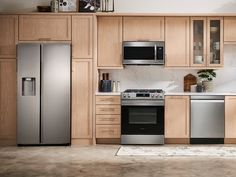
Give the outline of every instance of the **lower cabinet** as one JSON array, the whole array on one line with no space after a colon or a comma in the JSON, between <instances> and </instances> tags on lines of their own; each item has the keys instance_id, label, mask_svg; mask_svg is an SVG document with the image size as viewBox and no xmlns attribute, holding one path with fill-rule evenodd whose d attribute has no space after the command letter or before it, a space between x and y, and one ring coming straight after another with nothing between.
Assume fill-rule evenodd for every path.
<instances>
[{"instance_id":1,"label":"lower cabinet","mask_svg":"<svg viewBox=\"0 0 236 177\"><path fill-rule=\"evenodd\" d=\"M16 60L14 59L0 59L0 145L16 145Z\"/></svg>"},{"instance_id":2,"label":"lower cabinet","mask_svg":"<svg viewBox=\"0 0 236 177\"><path fill-rule=\"evenodd\" d=\"M225 143L236 143L236 96L225 96Z\"/></svg>"},{"instance_id":3,"label":"lower cabinet","mask_svg":"<svg viewBox=\"0 0 236 177\"><path fill-rule=\"evenodd\" d=\"M120 96L96 96L96 138L105 139L109 138L112 139L119 139L121 134L120 129L121 106L120 101Z\"/></svg>"},{"instance_id":4,"label":"lower cabinet","mask_svg":"<svg viewBox=\"0 0 236 177\"><path fill-rule=\"evenodd\" d=\"M92 75L92 60L90 59L73 59L72 66L72 144L92 144L93 133L92 118L92 106L92 84L93 86L92 80L93 82Z\"/></svg>"},{"instance_id":5,"label":"lower cabinet","mask_svg":"<svg viewBox=\"0 0 236 177\"><path fill-rule=\"evenodd\" d=\"M190 125L189 124L190 114L189 116L190 108L190 101L189 96L165 96L165 138L169 138L184 139L189 139L190 135L189 127Z\"/></svg>"}]
</instances>

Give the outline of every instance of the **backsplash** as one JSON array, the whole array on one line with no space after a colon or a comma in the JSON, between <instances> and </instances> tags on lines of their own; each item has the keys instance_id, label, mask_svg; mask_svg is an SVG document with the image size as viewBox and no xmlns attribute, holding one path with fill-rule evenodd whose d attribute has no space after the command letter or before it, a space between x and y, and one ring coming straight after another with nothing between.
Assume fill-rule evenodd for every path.
<instances>
[{"instance_id":1,"label":"backsplash","mask_svg":"<svg viewBox=\"0 0 236 177\"><path fill-rule=\"evenodd\" d=\"M183 80L184 76L190 73L196 76L198 70L194 69L166 69L162 66L127 66L122 70L104 70L104 72L110 72L112 80L121 81L121 91L130 88L160 88L166 91L183 91ZM224 45L224 68L216 70L217 77L214 81L214 91L236 91L236 45Z\"/></svg>"}]
</instances>

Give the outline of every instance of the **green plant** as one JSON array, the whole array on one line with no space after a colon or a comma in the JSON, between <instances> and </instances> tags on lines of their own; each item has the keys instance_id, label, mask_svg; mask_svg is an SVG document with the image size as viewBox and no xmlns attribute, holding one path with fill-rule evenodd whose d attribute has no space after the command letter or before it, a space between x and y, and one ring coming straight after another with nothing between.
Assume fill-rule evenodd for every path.
<instances>
[{"instance_id":1,"label":"green plant","mask_svg":"<svg viewBox=\"0 0 236 177\"><path fill-rule=\"evenodd\" d=\"M213 69L204 69L206 70L201 70L197 72L199 78L201 78L205 81L212 81L214 77L215 78L216 78L216 74Z\"/></svg>"}]
</instances>

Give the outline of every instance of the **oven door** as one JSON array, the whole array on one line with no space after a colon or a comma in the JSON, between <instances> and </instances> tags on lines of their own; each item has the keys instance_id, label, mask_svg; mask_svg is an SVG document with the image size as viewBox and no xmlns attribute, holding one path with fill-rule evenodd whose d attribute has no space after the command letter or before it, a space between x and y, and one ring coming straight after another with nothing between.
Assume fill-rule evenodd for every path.
<instances>
[{"instance_id":1,"label":"oven door","mask_svg":"<svg viewBox=\"0 0 236 177\"><path fill-rule=\"evenodd\" d=\"M147 105L149 106L135 105L124 105L122 106L121 127L121 134L124 135L164 135L164 106L160 106L152 105L154 106Z\"/></svg>"}]
</instances>

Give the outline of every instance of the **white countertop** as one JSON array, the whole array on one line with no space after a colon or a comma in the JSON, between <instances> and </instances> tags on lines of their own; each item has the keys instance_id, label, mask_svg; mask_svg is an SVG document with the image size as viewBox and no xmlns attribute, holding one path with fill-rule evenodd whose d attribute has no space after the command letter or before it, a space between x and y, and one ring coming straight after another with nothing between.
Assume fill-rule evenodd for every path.
<instances>
[{"instance_id":1,"label":"white countertop","mask_svg":"<svg viewBox=\"0 0 236 177\"><path fill-rule=\"evenodd\" d=\"M95 95L102 96L111 96L109 95L113 96L117 96L115 95L120 96L121 94L121 92L96 92Z\"/></svg>"},{"instance_id":2,"label":"white countertop","mask_svg":"<svg viewBox=\"0 0 236 177\"><path fill-rule=\"evenodd\" d=\"M174 95L172 96L179 95L190 95L188 96L195 95L224 95L228 96L233 95L231 96L236 96L236 92L167 92L166 91L165 96L169 96Z\"/></svg>"}]
</instances>

